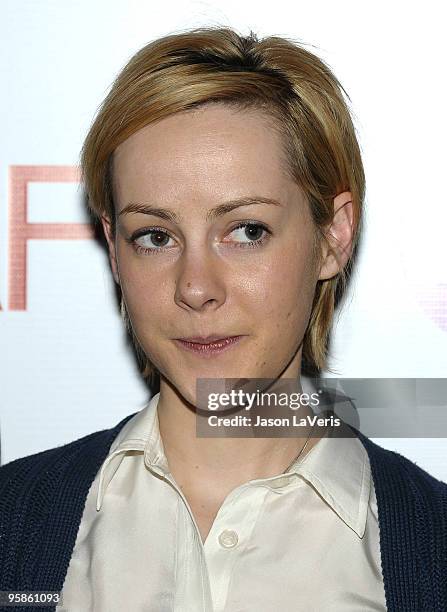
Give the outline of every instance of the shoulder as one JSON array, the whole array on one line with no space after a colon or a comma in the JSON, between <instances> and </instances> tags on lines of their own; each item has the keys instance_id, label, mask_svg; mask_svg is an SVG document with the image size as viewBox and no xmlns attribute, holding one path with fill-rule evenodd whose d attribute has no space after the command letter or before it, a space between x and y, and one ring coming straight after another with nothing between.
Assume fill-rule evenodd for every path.
<instances>
[{"instance_id":1,"label":"shoulder","mask_svg":"<svg viewBox=\"0 0 447 612\"><path fill-rule=\"evenodd\" d=\"M3 505L1 500L8 498L8 493L18 495L20 490L24 493L30 489L35 489L37 483L46 483L48 487L55 483L69 471L77 470L80 477L84 475L88 477L91 471L99 468L101 458L105 455L113 440L123 426L135 413L125 418L112 428L97 431L65 444L17 459L0 466L0 510Z\"/></svg>"},{"instance_id":2,"label":"shoulder","mask_svg":"<svg viewBox=\"0 0 447 612\"><path fill-rule=\"evenodd\" d=\"M89 489L114 439L124 424L134 415L129 415L114 427L89 434L69 443L11 461L0 468L0 583L22 591L25 584L57 586L48 590L60 590L69 560L69 554L73 548Z\"/></svg>"},{"instance_id":3,"label":"shoulder","mask_svg":"<svg viewBox=\"0 0 447 612\"><path fill-rule=\"evenodd\" d=\"M375 486L381 490L383 496L387 495L391 497L400 494L419 499L425 496L427 501L436 499L442 503L447 514L447 508L445 504L447 500L447 484L432 475L416 463L398 452L387 449L374 442L362 434L358 434L369 456Z\"/></svg>"},{"instance_id":4,"label":"shoulder","mask_svg":"<svg viewBox=\"0 0 447 612\"><path fill-rule=\"evenodd\" d=\"M370 461L372 478L376 495L380 536L381 563L388 608L395 610L411 609L426 610L447 610L447 584L443 578L447 573L447 483L437 479L413 461L398 452L385 449L360 433L359 438L367 450Z\"/></svg>"}]
</instances>

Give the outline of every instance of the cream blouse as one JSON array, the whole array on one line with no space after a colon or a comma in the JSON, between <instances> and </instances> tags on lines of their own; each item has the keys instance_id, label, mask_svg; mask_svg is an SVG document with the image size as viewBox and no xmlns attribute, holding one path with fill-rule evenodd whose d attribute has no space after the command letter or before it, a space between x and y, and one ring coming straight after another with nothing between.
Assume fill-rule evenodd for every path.
<instances>
[{"instance_id":1,"label":"cream blouse","mask_svg":"<svg viewBox=\"0 0 447 612\"><path fill-rule=\"evenodd\" d=\"M355 612L386 611L384 587L381 569L377 505L367 452L358 438L323 438L284 474L250 481L233 489L223 501L204 544L188 503L169 471L160 435L157 410L159 393L143 409L127 422L112 444L108 455L90 488L62 592L63 604L57 609L72 612L121 612L126 609L135 612L294 612Z\"/></svg>"}]
</instances>

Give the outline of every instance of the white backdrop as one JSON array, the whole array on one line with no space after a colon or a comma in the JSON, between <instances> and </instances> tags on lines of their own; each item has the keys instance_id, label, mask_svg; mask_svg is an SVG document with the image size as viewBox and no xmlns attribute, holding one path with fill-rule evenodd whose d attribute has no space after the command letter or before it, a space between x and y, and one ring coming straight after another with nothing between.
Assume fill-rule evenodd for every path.
<instances>
[{"instance_id":1,"label":"white backdrop","mask_svg":"<svg viewBox=\"0 0 447 612\"><path fill-rule=\"evenodd\" d=\"M360 3L348 0L303 2L277 0L274 4L254 2L174 0L168 3L122 0L2 0L0 7L0 39L2 144L0 151L0 336L1 340L0 421L2 463L67 442L111 425L142 407L149 398L127 349L106 255L81 224L86 223L79 186L73 179L82 142L95 112L117 72L138 48L154 38L183 28L207 25L230 25L247 34L251 28L260 35L275 34L299 39L329 64L351 97L367 175L366 229L356 279L338 316L334 334L331 364L343 377L447 377L447 270L445 253L447 212L445 183L446 97L445 63L446 59L445 18L441 1ZM376 439L382 445L405 454L437 477L447 481L445 438L428 439ZM26 230L28 238L21 246L18 237ZM28 218L17 219L26 204Z\"/></svg>"}]
</instances>

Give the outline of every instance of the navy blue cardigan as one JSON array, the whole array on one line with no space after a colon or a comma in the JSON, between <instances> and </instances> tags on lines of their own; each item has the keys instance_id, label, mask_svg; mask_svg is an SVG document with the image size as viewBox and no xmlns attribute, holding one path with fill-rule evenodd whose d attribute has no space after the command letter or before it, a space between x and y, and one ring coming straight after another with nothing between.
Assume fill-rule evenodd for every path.
<instances>
[{"instance_id":1,"label":"navy blue cardigan","mask_svg":"<svg viewBox=\"0 0 447 612\"><path fill-rule=\"evenodd\" d=\"M12 461L0 468L0 590L40 590L61 591L71 558L89 489L119 431L135 413L128 416L112 428L93 433L68 444ZM404 456L379 446L355 430L368 453L377 497L382 570L387 608L389 612L447 612L447 484L436 479ZM54 611L54 606L41 607L21 606L19 610Z\"/></svg>"}]
</instances>

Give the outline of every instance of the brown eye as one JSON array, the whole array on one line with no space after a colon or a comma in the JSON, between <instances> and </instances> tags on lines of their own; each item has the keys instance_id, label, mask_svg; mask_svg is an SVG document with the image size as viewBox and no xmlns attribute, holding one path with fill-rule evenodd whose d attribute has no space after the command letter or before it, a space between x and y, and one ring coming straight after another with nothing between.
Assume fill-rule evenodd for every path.
<instances>
[{"instance_id":1,"label":"brown eye","mask_svg":"<svg viewBox=\"0 0 447 612\"><path fill-rule=\"evenodd\" d=\"M162 251L169 247L167 245L172 238L168 233L160 228L143 228L133 233L131 237L125 240L133 246L137 253L147 254Z\"/></svg>"},{"instance_id":2,"label":"brown eye","mask_svg":"<svg viewBox=\"0 0 447 612\"><path fill-rule=\"evenodd\" d=\"M230 235L236 234L236 238L242 238L242 241L236 239L236 246L244 248L246 247L251 248L262 245L268 238L271 232L264 226L264 224L252 222L242 222L231 231ZM243 241L244 237L249 241ZM263 236L264 231L266 235Z\"/></svg>"},{"instance_id":3,"label":"brown eye","mask_svg":"<svg viewBox=\"0 0 447 612\"><path fill-rule=\"evenodd\" d=\"M150 245L159 246L166 246L166 239L168 242L170 237L164 232L158 230L149 232L140 238L145 238L149 237L149 245L144 244L141 246L152 246ZM140 242L141 244L141 239Z\"/></svg>"},{"instance_id":4,"label":"brown eye","mask_svg":"<svg viewBox=\"0 0 447 612\"><path fill-rule=\"evenodd\" d=\"M258 240L262 235L263 231L264 231L262 227L258 225L257 226L253 225L247 225L245 229L246 236L253 240Z\"/></svg>"}]
</instances>

